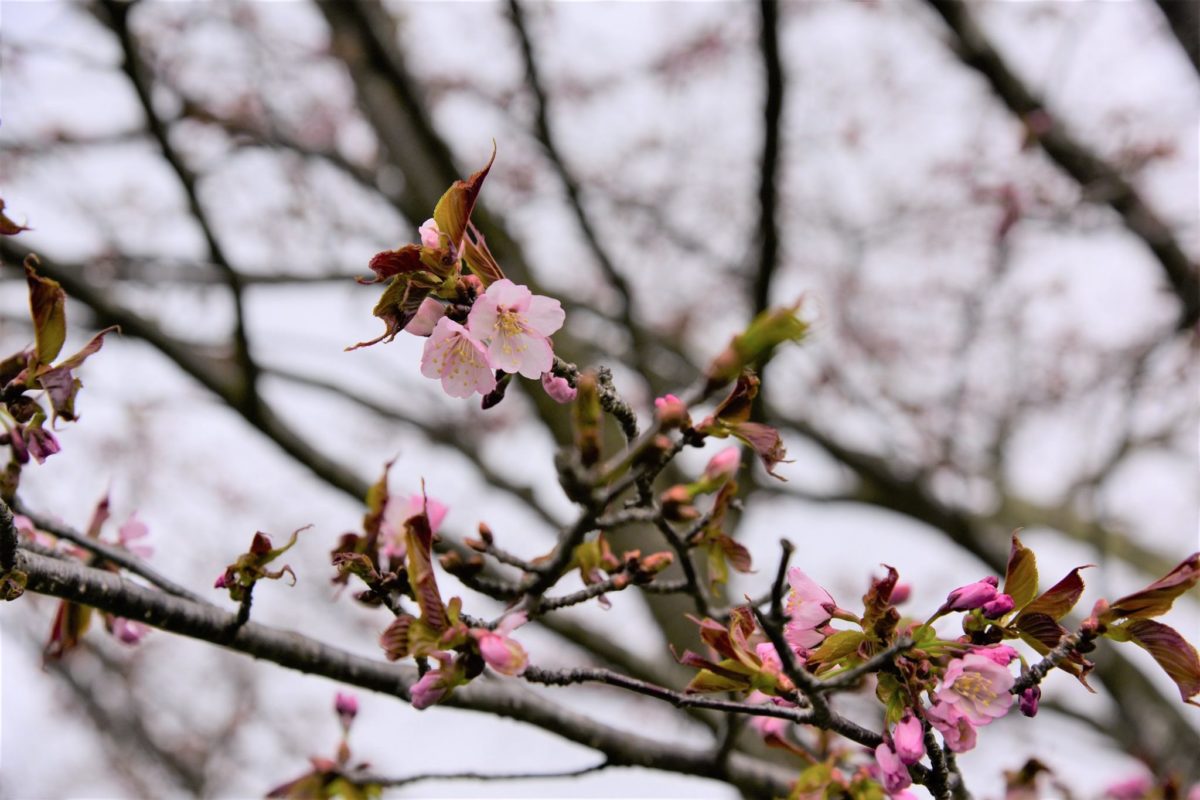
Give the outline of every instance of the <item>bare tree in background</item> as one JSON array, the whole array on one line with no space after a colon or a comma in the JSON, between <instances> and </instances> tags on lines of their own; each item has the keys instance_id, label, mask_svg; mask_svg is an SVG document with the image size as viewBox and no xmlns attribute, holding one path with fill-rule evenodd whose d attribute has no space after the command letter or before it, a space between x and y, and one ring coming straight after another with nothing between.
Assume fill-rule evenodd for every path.
<instances>
[{"instance_id":1,"label":"bare tree in background","mask_svg":"<svg viewBox=\"0 0 1200 800\"><path fill-rule=\"evenodd\" d=\"M781 534L799 543L798 562L838 563L852 589L866 588L872 543L920 536L921 545L1003 574L1012 530L1099 564L1132 586L1161 575L1195 545L1198 285L1195 127L1200 94L1194 3L1141 1L1116 7L942 2L656 6L313 4L172 4L144 2L56 6L3 41L7 111L3 134L7 210L29 209L30 234L2 241L4 262L17 266L33 248L91 326L120 325L123 337L105 346L151 371L94 394L116 410L80 445L117 474L188 469L187 531L168 535L182 571L193 538L214 565L244 544L246 527L296 527L315 515L345 529L383 461L400 451L399 471L415 485L425 459L442 458L462 495L508 509L503 541L544 553L569 517L552 481L520 447L482 445L478 430L562 446L571 440L567 419L544 393L515 391L494 411L445 402L392 346L346 355L343 346L371 335L373 293L354 284L372 254L410 240L448 185L500 151L475 223L510 278L562 300L569 320L555 347L566 362L612 365L614 381L637 409L697 376L718 349L755 314L804 294L819 316L811 343L772 361L753 415L779 428L797 460L781 484L761 474L743 483L740 539L753 549L763 577L772 571ZM138 664L97 644L46 673L94 725L109 780L135 794L243 792L230 773L254 774L261 790L278 776L241 759L233 732L255 716L275 760L312 746L271 713L243 666L220 671L227 713L184 736L189 712L166 691L144 703ZM1095 683L1112 702L1084 713L1069 704L1050 709L1073 725L1092 729L1160 774L1200 781L1198 720L1136 663L1110 648L1096 653ZM547 640L639 681L675 687L687 682L664 643L696 641L687 594L646 595L662 641L644 648L604 617L544 617ZM649 766L726 781L755 796L771 785L754 736L735 729L712 734L745 762L688 760L666 746ZM219 472L218 455L281 470L296 492L256 517L253 488ZM82 518L89 502L51 475L28 479L30 505ZM172 431L196 406L226 427L211 449ZM846 557L818 526L835 512L870 532ZM549 705L522 720L585 742ZM11 293L5 289L4 340L29 340ZM645 547L655 528L633 524L614 538L619 550ZM621 744L596 734L603 755L620 764ZM72 94L70 75L87 75L90 95ZM1086 70L1126 80L1108 92ZM201 757L224 743L219 771ZM31 745L4 737L10 760ZM47 615L19 622L36 636ZM1109 62L1100 42L1120 44Z\"/></svg>"}]
</instances>

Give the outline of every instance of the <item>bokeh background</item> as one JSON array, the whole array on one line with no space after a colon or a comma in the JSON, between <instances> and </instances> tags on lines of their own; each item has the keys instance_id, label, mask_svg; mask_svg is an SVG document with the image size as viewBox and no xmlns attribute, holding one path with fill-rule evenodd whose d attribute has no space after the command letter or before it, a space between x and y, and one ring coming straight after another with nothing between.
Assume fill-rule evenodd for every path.
<instances>
[{"instance_id":1,"label":"bokeh background","mask_svg":"<svg viewBox=\"0 0 1200 800\"><path fill-rule=\"evenodd\" d=\"M106 491L120 520L135 510L149 524L160 570L203 590L259 529L277 536L313 524L289 557L300 582L257 592L254 617L374 656L387 612L362 609L329 583L328 550L362 515L361 491L392 457L394 492L427 491L450 506L446 534L461 538L485 519L505 547L528 557L548 551L572 508L557 487L552 457L568 417L530 384L490 411L446 397L418 372L419 338L348 353L342 348L379 332L370 312L378 290L355 285L372 253L411 241L445 186L499 154L483 193L482 229L509 275L563 301L568 314L558 353L581 364L610 364L620 390L646 415L656 395L684 387L759 308L803 296L814 334L768 367L763 414L781 429L793 459L777 483L753 468L737 533L762 569L733 581L730 598L763 590L783 535L799 546L796 562L851 609L883 562L913 583L913 613L938 604L948 590L998 570L1015 527L1039 554L1044 583L1080 564L1094 564L1080 608L1147 583L1197 547L1197 127L1200 92L1195 30L1170 23L1197 10L1192 2L971 4L974 33L928 2L520 4L241 2L36 3L0 2L0 187L10 215L34 229L3 245L0 342L8 353L32 340L19 259L31 247L68 286L73 342L130 313L150 324L110 339L82 371L81 421L60 433L63 452L23 476L27 504L81 527ZM30 596L3 609L0 790L6 797L260 796L336 746L332 685L158 632L129 649L95 629L65 661L41 664L55 602ZM1143 653L1122 647L1122 659L1102 658L1094 697L1067 676L1051 676L1037 725L1014 714L990 727L960 764L978 797L1001 796L1003 776L1034 754L1085 797L1143 771L1197 773L1200 719ZM383 773L585 767L595 756L541 730L456 710L413 711L395 700L364 696L353 751ZM592 638L527 627L519 637L540 665L604 663L596 648L611 645L679 687L666 642L690 635L679 606L624 592L608 611L590 607L565 614ZM396 796L734 796L723 784L641 770L609 770L569 782L419 784ZM630 731L703 745L708 732L669 709L605 691L570 688L554 698ZM973 50L982 40L1036 108L995 93ZM1196 641L1200 615L1194 594L1167 619ZM468 610L489 617L496 604L463 588ZM236 388L251 373L259 400L250 406ZM682 459L683 470L699 470L712 449Z\"/></svg>"}]
</instances>

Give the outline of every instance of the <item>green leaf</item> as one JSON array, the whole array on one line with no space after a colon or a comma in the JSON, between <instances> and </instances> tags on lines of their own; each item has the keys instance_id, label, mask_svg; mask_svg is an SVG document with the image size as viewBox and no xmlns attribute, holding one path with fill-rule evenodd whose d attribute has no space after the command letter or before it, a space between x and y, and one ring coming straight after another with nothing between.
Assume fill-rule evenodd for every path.
<instances>
[{"instance_id":1,"label":"green leaf","mask_svg":"<svg viewBox=\"0 0 1200 800\"><path fill-rule=\"evenodd\" d=\"M29 291L31 314L35 332L35 353L38 365L48 365L57 357L65 341L66 333L65 303L66 295L58 282L38 275L35 268L38 262L35 256L26 259L24 266Z\"/></svg>"},{"instance_id":2,"label":"green leaf","mask_svg":"<svg viewBox=\"0 0 1200 800\"><path fill-rule=\"evenodd\" d=\"M829 636L814 650L809 654L808 662L812 664L833 664L857 652L858 648L865 642L866 636L862 631L848 630L834 633Z\"/></svg>"},{"instance_id":3,"label":"green leaf","mask_svg":"<svg viewBox=\"0 0 1200 800\"><path fill-rule=\"evenodd\" d=\"M750 681L744 677L735 678L716 674L704 668L689 683L683 691L687 694L705 694L730 691L741 691L750 688Z\"/></svg>"},{"instance_id":4,"label":"green leaf","mask_svg":"<svg viewBox=\"0 0 1200 800\"><path fill-rule=\"evenodd\" d=\"M1027 605L1018 616L1022 616L1026 614L1045 614L1056 620L1060 620L1075 606L1085 587L1078 571L1088 567L1082 566L1074 569L1055 585Z\"/></svg>"},{"instance_id":5,"label":"green leaf","mask_svg":"<svg viewBox=\"0 0 1200 800\"><path fill-rule=\"evenodd\" d=\"M1012 537L1012 541L1004 585L1002 591L1012 597L1016 609L1021 610L1032 601L1037 594L1038 576L1036 557L1033 551L1023 545L1015 532Z\"/></svg>"},{"instance_id":6,"label":"green leaf","mask_svg":"<svg viewBox=\"0 0 1200 800\"><path fill-rule=\"evenodd\" d=\"M1169 626L1150 619L1136 619L1123 626L1133 642L1149 652L1177 686L1184 702L1196 706L1200 705L1194 698L1200 694L1200 659L1195 648L1185 640L1179 632Z\"/></svg>"},{"instance_id":7,"label":"green leaf","mask_svg":"<svg viewBox=\"0 0 1200 800\"><path fill-rule=\"evenodd\" d=\"M375 339L358 343L345 349L350 351L369 346L382 342L390 342L411 322L421 304L434 288L440 286L441 280L431 273L422 271L406 274L395 275L372 311L373 315L385 321L385 332Z\"/></svg>"},{"instance_id":8,"label":"green leaf","mask_svg":"<svg viewBox=\"0 0 1200 800\"><path fill-rule=\"evenodd\" d=\"M1146 619L1159 616L1167 612L1172 606L1175 599L1195 586L1200 577L1200 552L1194 553L1174 568L1165 576L1139 591L1121 598L1111 604L1107 612L1102 615L1101 622L1106 623L1125 618L1136 619Z\"/></svg>"},{"instance_id":9,"label":"green leaf","mask_svg":"<svg viewBox=\"0 0 1200 800\"><path fill-rule=\"evenodd\" d=\"M725 350L711 364L705 372L710 390L727 383L735 378L746 369L761 369L771 358L778 345L790 341L801 341L808 333L808 324L795 315L801 304L799 300L791 306L769 308L758 314L743 333L736 335Z\"/></svg>"}]
</instances>

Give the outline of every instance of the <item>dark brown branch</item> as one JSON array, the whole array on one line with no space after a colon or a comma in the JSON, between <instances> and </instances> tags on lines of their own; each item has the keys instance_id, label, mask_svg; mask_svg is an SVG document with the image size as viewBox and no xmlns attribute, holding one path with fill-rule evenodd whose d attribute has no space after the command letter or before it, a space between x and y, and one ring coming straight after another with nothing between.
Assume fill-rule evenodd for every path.
<instances>
[{"instance_id":1,"label":"dark brown branch","mask_svg":"<svg viewBox=\"0 0 1200 800\"><path fill-rule=\"evenodd\" d=\"M760 36L759 40L764 72L764 118L763 145L758 194L760 210L758 239L759 243L758 264L752 288L752 305L755 315L769 306L771 282L779 264L780 242L778 219L778 206L779 194L777 180L780 158L781 125L784 97L784 76L780 53L778 27L780 9L786 6L774 0L760 0Z\"/></svg>"},{"instance_id":2,"label":"dark brown branch","mask_svg":"<svg viewBox=\"0 0 1200 800\"><path fill-rule=\"evenodd\" d=\"M251 621L229 634L235 615L134 584L115 574L18 550L15 566L29 575L28 591L60 597L171 632L219 645L289 668L407 700L409 687L417 679L415 668L371 660L296 633L283 631ZM611 765L641 766L726 781L747 792L760 795L786 794L789 781L787 774L769 765L737 753L720 769L711 763L711 753L656 741L602 724L543 699L511 681L477 681L455 692L443 705L489 713L532 724L603 753Z\"/></svg>"},{"instance_id":3,"label":"dark brown branch","mask_svg":"<svg viewBox=\"0 0 1200 800\"><path fill-rule=\"evenodd\" d=\"M468 780L485 782L523 780L562 779L577 777L605 770L611 766L607 760L601 763L576 769L552 772L503 773L499 774L475 772L441 773L426 773L398 778L377 777L370 775L354 775L354 779L361 784L369 783L388 788L395 788L430 781L451 781Z\"/></svg>"},{"instance_id":4,"label":"dark brown branch","mask_svg":"<svg viewBox=\"0 0 1200 800\"><path fill-rule=\"evenodd\" d=\"M977 23L968 5L960 0L927 0L945 22L954 36L954 49L963 62L979 72L1011 111L1028 126L1031 134L1049 157L1080 184L1086 196L1107 204L1120 216L1129 231L1143 241L1159 262L1167 280L1182 305L1178 326L1180 330L1192 329L1200 320L1200 279L1196 268L1177 242L1172 232L1151 208L1138 191L1119 171L1069 134L1063 124L1011 69Z\"/></svg>"}]
</instances>

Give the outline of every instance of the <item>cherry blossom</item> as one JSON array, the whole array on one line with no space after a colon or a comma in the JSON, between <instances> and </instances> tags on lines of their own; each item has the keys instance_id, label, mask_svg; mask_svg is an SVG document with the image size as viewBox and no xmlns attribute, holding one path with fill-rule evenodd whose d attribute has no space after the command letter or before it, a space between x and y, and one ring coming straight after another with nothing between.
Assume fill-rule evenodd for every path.
<instances>
[{"instance_id":1,"label":"cherry blossom","mask_svg":"<svg viewBox=\"0 0 1200 800\"><path fill-rule=\"evenodd\" d=\"M440 379L444 391L452 397L465 398L475 393L487 394L495 388L496 380L484 345L478 341L461 325L443 316L437 323L424 348L421 364L421 373L427 377Z\"/></svg>"},{"instance_id":2,"label":"cherry blossom","mask_svg":"<svg viewBox=\"0 0 1200 800\"><path fill-rule=\"evenodd\" d=\"M895 752L904 764L909 765L917 763L924 757L925 751L923 727L919 719L910 714L906 714L896 725L892 734L892 743Z\"/></svg>"},{"instance_id":3,"label":"cherry blossom","mask_svg":"<svg viewBox=\"0 0 1200 800\"><path fill-rule=\"evenodd\" d=\"M468 328L473 336L487 344L487 354L492 367L511 373L518 373L528 378L536 379L550 370L553 362L553 352L549 337L563 326L565 315L558 300L539 295L533 295L527 287L515 284L511 280L503 279L492 283L473 305L468 318Z\"/></svg>"},{"instance_id":4,"label":"cherry blossom","mask_svg":"<svg viewBox=\"0 0 1200 800\"><path fill-rule=\"evenodd\" d=\"M438 249L441 245L440 234L440 230L435 220L431 218L423 223L418 230L422 246L429 248Z\"/></svg>"},{"instance_id":5,"label":"cherry blossom","mask_svg":"<svg viewBox=\"0 0 1200 800\"><path fill-rule=\"evenodd\" d=\"M544 372L541 379L543 387L549 397L557 402L563 404L572 402L577 395L577 390L570 385L568 381L564 378L556 376L551 372Z\"/></svg>"},{"instance_id":6,"label":"cherry blossom","mask_svg":"<svg viewBox=\"0 0 1200 800\"><path fill-rule=\"evenodd\" d=\"M519 675L528 664L528 657L522 646L507 635L528 620L526 613L520 612L505 617L494 630L472 629L471 634L476 640L481 656L490 667L499 673L512 676Z\"/></svg>"},{"instance_id":7,"label":"cherry blossom","mask_svg":"<svg viewBox=\"0 0 1200 800\"><path fill-rule=\"evenodd\" d=\"M946 746L951 752L960 753L967 752L975 747L977 739L976 726L954 705L949 703L941 702L935 704L926 710L926 717L935 728L941 733Z\"/></svg>"},{"instance_id":8,"label":"cherry blossom","mask_svg":"<svg viewBox=\"0 0 1200 800\"><path fill-rule=\"evenodd\" d=\"M412 320L405 326L404 331L414 335L426 337L431 335L440 319L444 317L446 312L445 304L431 297L425 297Z\"/></svg>"},{"instance_id":9,"label":"cherry blossom","mask_svg":"<svg viewBox=\"0 0 1200 800\"><path fill-rule=\"evenodd\" d=\"M901 791L911 786L912 782L907 768L889 743L885 742L877 746L875 750L875 756L880 772L880 778L885 790L890 794Z\"/></svg>"},{"instance_id":10,"label":"cherry blossom","mask_svg":"<svg viewBox=\"0 0 1200 800\"><path fill-rule=\"evenodd\" d=\"M937 691L937 701L953 706L973 724L977 726L985 725L1007 713L1014 700L1010 691L1015 681L1011 673L1005 668L989 657L975 653L969 653L950 662L943 677L942 688Z\"/></svg>"},{"instance_id":11,"label":"cherry blossom","mask_svg":"<svg viewBox=\"0 0 1200 800\"><path fill-rule=\"evenodd\" d=\"M788 571L788 578L790 589L787 599L787 611L789 620L785 627L785 635L788 642L793 648L808 650L818 646L827 636L825 629L832 616L832 612L836 609L836 604L826 590L819 585L798 568L793 568Z\"/></svg>"},{"instance_id":12,"label":"cherry blossom","mask_svg":"<svg viewBox=\"0 0 1200 800\"><path fill-rule=\"evenodd\" d=\"M437 500L420 494L416 494L406 497L390 497L385 505L380 525L382 544L379 553L392 559L402 559L406 553L405 532L405 521L424 512L427 516L432 534L437 533L448 511L448 507Z\"/></svg>"}]
</instances>

